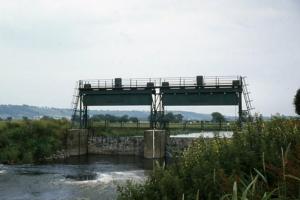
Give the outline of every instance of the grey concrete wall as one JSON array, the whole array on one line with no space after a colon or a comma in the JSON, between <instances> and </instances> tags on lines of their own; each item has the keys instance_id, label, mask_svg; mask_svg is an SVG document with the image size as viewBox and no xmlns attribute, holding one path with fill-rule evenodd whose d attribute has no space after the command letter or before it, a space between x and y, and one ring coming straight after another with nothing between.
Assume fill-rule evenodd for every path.
<instances>
[{"instance_id":1,"label":"grey concrete wall","mask_svg":"<svg viewBox=\"0 0 300 200\"><path fill-rule=\"evenodd\" d=\"M113 155L134 155L141 156L143 155L144 143L144 138L142 137L122 137L104 136L100 136L98 137L94 137L89 139L88 147L90 155L91 154Z\"/></svg>"},{"instance_id":2,"label":"grey concrete wall","mask_svg":"<svg viewBox=\"0 0 300 200\"><path fill-rule=\"evenodd\" d=\"M144 158L162 158L165 156L166 142L166 134L164 130L146 130L144 133Z\"/></svg>"},{"instance_id":3,"label":"grey concrete wall","mask_svg":"<svg viewBox=\"0 0 300 200\"><path fill-rule=\"evenodd\" d=\"M129 155L144 156L144 137L127 137L100 136L94 137L89 139L88 146L88 150L90 154L109 155ZM195 138L172 138L172 137L167 139L167 146L166 148L168 153L174 154L182 151L192 144L192 142L196 140ZM161 153L157 149L156 155ZM152 156L152 151L150 153ZM152 143L152 137L151 140Z\"/></svg>"},{"instance_id":4,"label":"grey concrete wall","mask_svg":"<svg viewBox=\"0 0 300 200\"><path fill-rule=\"evenodd\" d=\"M88 130L86 129L70 129L68 133L67 142L67 149L65 150L67 158L69 156L74 156L83 155L87 154L87 150L88 134Z\"/></svg>"}]
</instances>

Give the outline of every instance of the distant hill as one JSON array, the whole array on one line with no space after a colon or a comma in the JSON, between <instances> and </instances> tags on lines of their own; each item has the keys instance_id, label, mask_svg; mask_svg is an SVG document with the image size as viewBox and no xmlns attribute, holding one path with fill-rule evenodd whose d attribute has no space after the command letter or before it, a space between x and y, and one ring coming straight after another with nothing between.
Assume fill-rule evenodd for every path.
<instances>
[{"instance_id":1,"label":"distant hill","mask_svg":"<svg viewBox=\"0 0 300 200\"><path fill-rule=\"evenodd\" d=\"M20 119L26 117L32 119L38 119L44 116L47 116L55 118L66 118L70 119L72 113L71 109L58 108L46 107L41 107L25 105L0 105L0 118L4 119L8 117L11 117L15 119ZM89 110L89 115L105 114L109 114L117 116L127 115L131 117L136 117L142 120L147 120L149 113L148 111L138 111L130 110L126 111L110 110ZM175 114L182 114L186 120L211 120L211 114L203 114L194 112L182 111L171 111ZM230 120L235 119L229 116L225 117Z\"/></svg>"},{"instance_id":2,"label":"distant hill","mask_svg":"<svg viewBox=\"0 0 300 200\"><path fill-rule=\"evenodd\" d=\"M0 117L3 118L11 117L15 119L20 119L23 117L27 117L31 119L35 119L40 118L44 116L47 116L55 118L61 118L63 117L70 118L72 112L71 109L64 109L45 107L41 107L25 105L0 105Z\"/></svg>"}]
</instances>

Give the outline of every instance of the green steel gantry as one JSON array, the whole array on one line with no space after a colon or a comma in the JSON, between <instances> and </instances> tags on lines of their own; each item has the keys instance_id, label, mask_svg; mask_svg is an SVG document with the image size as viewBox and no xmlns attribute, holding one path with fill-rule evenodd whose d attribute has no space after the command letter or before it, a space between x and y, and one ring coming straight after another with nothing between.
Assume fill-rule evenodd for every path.
<instances>
[{"instance_id":1,"label":"green steel gantry","mask_svg":"<svg viewBox=\"0 0 300 200\"><path fill-rule=\"evenodd\" d=\"M165 106L222 106L238 106L239 121L241 121L243 113L242 104L242 95L244 97L246 108L246 113L250 116L252 107L245 81L245 77L239 76L233 76L229 77L225 76L220 77L202 76L198 76L190 78L165 78L133 79L123 79L119 78L111 79L87 80L81 80L76 83L75 93L73 101L73 113L72 120L75 124L78 120L80 128L87 128L88 120L88 106L127 106L146 105L150 106L150 128L164 128L164 124L161 119L163 118Z\"/></svg>"}]
</instances>

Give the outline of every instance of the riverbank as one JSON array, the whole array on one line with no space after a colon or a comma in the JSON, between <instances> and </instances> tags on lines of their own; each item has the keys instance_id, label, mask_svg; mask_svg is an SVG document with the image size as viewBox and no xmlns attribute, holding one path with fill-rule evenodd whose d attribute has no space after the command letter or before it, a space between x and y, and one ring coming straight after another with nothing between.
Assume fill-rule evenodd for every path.
<instances>
[{"instance_id":1,"label":"riverbank","mask_svg":"<svg viewBox=\"0 0 300 200\"><path fill-rule=\"evenodd\" d=\"M157 166L151 174L143 184L129 183L127 186L119 188L119 200L129 200L150 199L154 200L167 199L183 199L187 200L204 199L246 199L269 199L273 198L282 199L296 199L300 197L299 189L300 179L300 121L296 119L294 120L275 118L268 122L264 122L261 118L256 118L254 123L246 124L242 130L236 129L231 139L224 139L216 138L209 140L199 138L183 155L171 165L167 166Z\"/></svg>"}]
</instances>

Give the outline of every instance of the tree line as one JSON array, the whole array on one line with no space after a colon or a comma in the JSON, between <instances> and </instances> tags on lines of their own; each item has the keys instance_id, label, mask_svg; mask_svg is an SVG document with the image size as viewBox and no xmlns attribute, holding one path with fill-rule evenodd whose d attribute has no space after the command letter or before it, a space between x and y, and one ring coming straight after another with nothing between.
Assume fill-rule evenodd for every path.
<instances>
[{"instance_id":1,"label":"tree line","mask_svg":"<svg viewBox=\"0 0 300 200\"><path fill-rule=\"evenodd\" d=\"M137 117L130 117L127 115L120 116L116 116L108 114L101 114L97 115L93 115L90 119L92 121L107 121L113 123L118 122L122 123L131 122L136 123L140 121ZM173 114L172 112L168 112L167 114L163 116L163 120L170 122L178 123L183 121L183 115L179 114ZM149 115L148 119L150 120L151 117Z\"/></svg>"}]
</instances>

